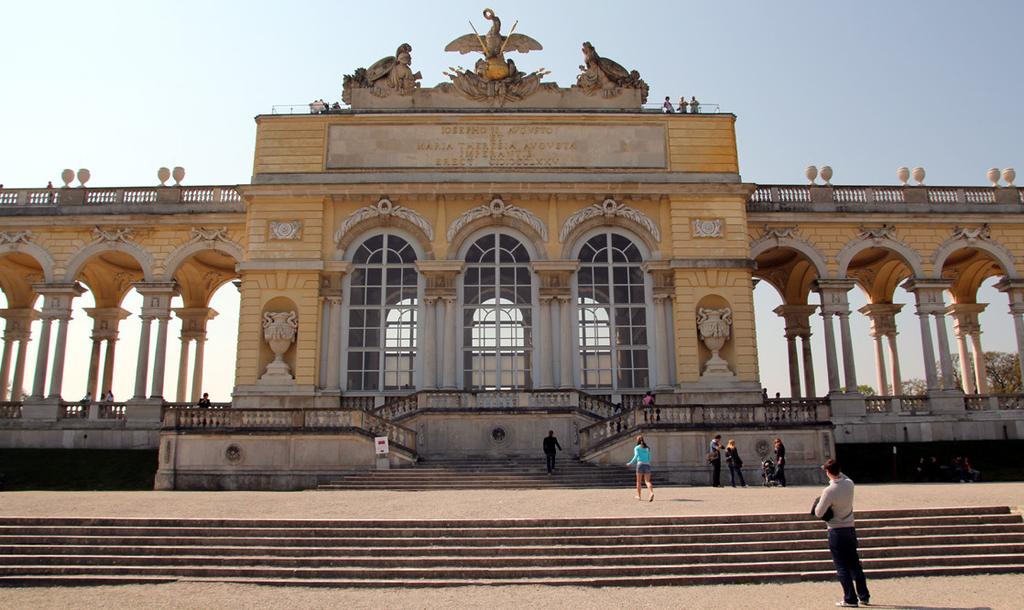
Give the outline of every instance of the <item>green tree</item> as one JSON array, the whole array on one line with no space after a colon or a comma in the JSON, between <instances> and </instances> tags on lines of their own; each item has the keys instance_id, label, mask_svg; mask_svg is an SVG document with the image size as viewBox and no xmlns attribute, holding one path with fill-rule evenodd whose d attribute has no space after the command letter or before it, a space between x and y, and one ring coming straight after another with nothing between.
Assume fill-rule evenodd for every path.
<instances>
[{"instance_id":1,"label":"green tree","mask_svg":"<svg viewBox=\"0 0 1024 610\"><path fill-rule=\"evenodd\" d=\"M872 386L865 384L861 384L857 386L857 391L866 396L872 396L876 395L876 391Z\"/></svg>"},{"instance_id":2,"label":"green tree","mask_svg":"<svg viewBox=\"0 0 1024 610\"><path fill-rule=\"evenodd\" d=\"M926 393L927 387L926 380L919 378L915 378L907 380L903 380L901 385L900 392L901 395L922 395Z\"/></svg>"}]
</instances>

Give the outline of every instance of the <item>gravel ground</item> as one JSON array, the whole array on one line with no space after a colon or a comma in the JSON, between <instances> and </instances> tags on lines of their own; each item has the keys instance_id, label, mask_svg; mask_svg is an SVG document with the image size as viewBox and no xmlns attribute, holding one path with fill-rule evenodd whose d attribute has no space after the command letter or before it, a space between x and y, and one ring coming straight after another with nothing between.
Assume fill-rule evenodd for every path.
<instances>
[{"instance_id":1,"label":"gravel ground","mask_svg":"<svg viewBox=\"0 0 1024 610\"><path fill-rule=\"evenodd\" d=\"M0 492L0 516L82 516L233 518L497 518L728 514L806 511L819 489L815 487L724 489L681 487L656 488L656 502L636 502L631 489L581 490L508 490L397 492L361 491L254 492ZM522 608L567 606L582 608L819 608L831 607L842 596L837 583L593 589L543 586L365 590L268 587L190 582L170 584L99 587L3 589L0 593L0 608L90 608L97 607L198 608L452 608ZM981 575L968 577L892 579L871 582L874 608L1022 608L1023 575ZM1007 505L1019 512L1024 506L1024 483L862 485L857 488L858 510L952 506Z\"/></svg>"}]
</instances>

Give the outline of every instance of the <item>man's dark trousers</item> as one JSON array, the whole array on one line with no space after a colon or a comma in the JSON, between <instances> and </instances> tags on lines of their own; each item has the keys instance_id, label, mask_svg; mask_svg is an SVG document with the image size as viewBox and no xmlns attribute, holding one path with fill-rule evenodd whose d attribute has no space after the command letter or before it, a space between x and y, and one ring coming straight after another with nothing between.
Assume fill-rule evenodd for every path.
<instances>
[{"instance_id":1,"label":"man's dark trousers","mask_svg":"<svg viewBox=\"0 0 1024 610\"><path fill-rule=\"evenodd\" d=\"M858 604L858 599L866 602L869 598L870 594L868 590L865 577L858 554L858 543L854 527L828 529L829 546L838 577L844 592L844 602L851 604Z\"/></svg>"},{"instance_id":2,"label":"man's dark trousers","mask_svg":"<svg viewBox=\"0 0 1024 610\"><path fill-rule=\"evenodd\" d=\"M713 469L712 478L712 483L713 487L721 487L721 459L712 460L711 464Z\"/></svg>"},{"instance_id":3,"label":"man's dark trousers","mask_svg":"<svg viewBox=\"0 0 1024 610\"><path fill-rule=\"evenodd\" d=\"M546 460L546 464L548 474L554 471L555 465L555 461L556 453L552 452L545 452Z\"/></svg>"}]
</instances>

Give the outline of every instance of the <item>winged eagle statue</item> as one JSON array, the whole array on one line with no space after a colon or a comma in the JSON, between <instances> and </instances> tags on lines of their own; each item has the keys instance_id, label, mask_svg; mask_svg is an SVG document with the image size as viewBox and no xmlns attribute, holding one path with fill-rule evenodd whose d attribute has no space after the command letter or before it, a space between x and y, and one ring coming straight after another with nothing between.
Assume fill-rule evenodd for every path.
<instances>
[{"instance_id":1,"label":"winged eagle statue","mask_svg":"<svg viewBox=\"0 0 1024 610\"><path fill-rule=\"evenodd\" d=\"M462 54L481 52L485 59L477 61L476 74L490 81L500 81L516 75L518 71L513 60L505 60L504 53L511 51L525 53L542 50L542 45L536 40L526 35L515 33L515 24L508 36L501 34L501 21L491 8L483 10L483 17L492 22L490 29L482 36L477 33L474 26L474 32L459 37L449 43L445 48L445 52L458 52Z\"/></svg>"}]
</instances>

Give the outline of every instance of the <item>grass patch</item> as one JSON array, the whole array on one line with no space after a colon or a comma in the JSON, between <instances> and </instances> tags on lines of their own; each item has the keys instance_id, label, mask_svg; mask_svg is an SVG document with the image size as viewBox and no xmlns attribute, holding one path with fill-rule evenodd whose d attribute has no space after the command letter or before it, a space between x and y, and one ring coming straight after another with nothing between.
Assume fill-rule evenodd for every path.
<instances>
[{"instance_id":1,"label":"grass patch","mask_svg":"<svg viewBox=\"0 0 1024 610\"><path fill-rule=\"evenodd\" d=\"M70 491L99 490L103 491L152 490L158 463L158 450L101 450L79 449L0 449L0 488L7 491L49 490Z\"/></svg>"}]
</instances>

